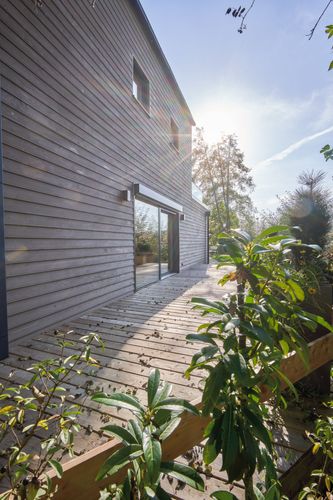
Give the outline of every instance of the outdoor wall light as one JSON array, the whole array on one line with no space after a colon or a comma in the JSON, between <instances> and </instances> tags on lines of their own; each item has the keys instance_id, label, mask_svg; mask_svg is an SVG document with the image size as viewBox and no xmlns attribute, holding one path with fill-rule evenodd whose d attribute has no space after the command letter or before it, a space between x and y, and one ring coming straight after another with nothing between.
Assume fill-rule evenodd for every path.
<instances>
[{"instance_id":1,"label":"outdoor wall light","mask_svg":"<svg viewBox=\"0 0 333 500\"><path fill-rule=\"evenodd\" d=\"M122 202L123 201L132 201L132 194L131 190L122 190L121 195Z\"/></svg>"}]
</instances>

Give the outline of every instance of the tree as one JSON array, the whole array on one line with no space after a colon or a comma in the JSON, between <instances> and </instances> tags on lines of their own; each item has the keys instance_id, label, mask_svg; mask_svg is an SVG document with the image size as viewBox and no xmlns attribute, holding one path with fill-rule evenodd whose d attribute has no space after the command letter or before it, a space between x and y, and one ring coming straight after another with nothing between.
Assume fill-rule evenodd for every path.
<instances>
[{"instance_id":1,"label":"tree","mask_svg":"<svg viewBox=\"0 0 333 500\"><path fill-rule=\"evenodd\" d=\"M326 176L325 172L320 171L316 172L312 171L301 173L298 178L299 187L292 193L288 193L281 201L281 206L279 209L281 216L286 216L292 226L299 227L301 231L295 230L296 234L307 244L317 244L324 248L327 242L328 235L331 227L332 207L332 198L328 189L324 188L322 184Z\"/></svg>"},{"instance_id":2,"label":"tree","mask_svg":"<svg viewBox=\"0 0 333 500\"><path fill-rule=\"evenodd\" d=\"M194 142L193 155L193 180L202 190L204 194L204 200L211 210L211 229L216 233L227 230L238 225L240 220L246 218L253 208L249 193L254 188L254 184L250 174L250 170L244 163L244 156L239 147L236 135L223 135L218 143L210 147L205 141L203 129L197 129L197 135Z\"/></svg>"}]
</instances>

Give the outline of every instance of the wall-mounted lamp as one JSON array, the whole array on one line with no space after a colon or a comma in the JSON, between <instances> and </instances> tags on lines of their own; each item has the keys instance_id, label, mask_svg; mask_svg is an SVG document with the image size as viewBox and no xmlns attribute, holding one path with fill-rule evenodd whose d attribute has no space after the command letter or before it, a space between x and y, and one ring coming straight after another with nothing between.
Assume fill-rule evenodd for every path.
<instances>
[{"instance_id":1,"label":"wall-mounted lamp","mask_svg":"<svg viewBox=\"0 0 333 500\"><path fill-rule=\"evenodd\" d=\"M179 219L181 220L179 221L185 221L186 218L184 213L180 213Z\"/></svg>"},{"instance_id":2,"label":"wall-mounted lamp","mask_svg":"<svg viewBox=\"0 0 333 500\"><path fill-rule=\"evenodd\" d=\"M121 195L122 202L123 201L132 201L132 194L131 190L122 190Z\"/></svg>"}]
</instances>

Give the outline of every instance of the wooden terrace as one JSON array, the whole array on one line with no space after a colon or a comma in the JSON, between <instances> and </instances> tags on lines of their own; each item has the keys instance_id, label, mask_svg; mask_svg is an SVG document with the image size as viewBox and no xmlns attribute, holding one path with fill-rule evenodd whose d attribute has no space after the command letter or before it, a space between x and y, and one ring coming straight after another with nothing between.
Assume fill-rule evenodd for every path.
<instances>
[{"instance_id":1,"label":"wooden terrace","mask_svg":"<svg viewBox=\"0 0 333 500\"><path fill-rule=\"evenodd\" d=\"M90 395L97 391L122 391L135 394L144 401L147 378L152 368L160 368L161 378L173 384L174 395L193 401L200 399L199 376L192 376L188 382L183 375L197 347L186 342L186 334L193 333L202 322L199 312L192 309L190 299L194 296L217 298L231 290L229 285L222 289L216 283L221 274L214 266L200 265L140 290L135 294L94 310L56 330L50 330L34 337L17 341L10 346L10 357L0 363L0 382L11 380L21 383L29 379L28 367L35 361L57 356L60 350L54 339L64 332L68 332L67 339L76 341L83 335L93 331L100 334L105 344L105 350L95 354L103 367L83 377L76 376L67 384L68 394L83 410L81 418L82 429L76 440L76 463L88 457L94 461L96 449L106 452L110 446L109 438L100 433L100 428L108 422L125 423L130 415L125 411L101 406L91 401ZM273 430L279 456L279 470L282 475L311 447L304 436L304 430L313 424L300 408L293 408L285 412L275 412L272 418ZM224 471L220 473L218 459L211 469L203 470L200 440L197 446L183 455L178 459L196 464L207 478L205 494L182 488L176 481L163 485L176 498L209 498L210 493L218 489L229 489ZM81 492L74 493L80 477L70 478L65 486L66 498L98 498L93 486L84 497ZM239 498L244 498L241 484L234 486L233 493ZM188 438L185 433L177 437L186 443ZM68 354L75 352L75 348L67 348Z\"/></svg>"}]
</instances>

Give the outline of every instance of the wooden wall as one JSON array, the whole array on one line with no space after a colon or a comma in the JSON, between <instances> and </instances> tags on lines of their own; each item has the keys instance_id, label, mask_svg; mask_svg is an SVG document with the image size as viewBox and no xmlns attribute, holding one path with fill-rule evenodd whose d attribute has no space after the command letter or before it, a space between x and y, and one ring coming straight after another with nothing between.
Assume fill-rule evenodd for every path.
<instances>
[{"instance_id":1,"label":"wooden wall","mask_svg":"<svg viewBox=\"0 0 333 500\"><path fill-rule=\"evenodd\" d=\"M191 197L191 126L175 93L168 82L165 70L151 46L129 0L98 0L94 9L87 0L49 0L36 12L32 0L0 0L0 57L5 197L6 266L10 339L14 339L58 324L96 306L134 291L133 228L133 203L120 200L121 190L130 188L134 182L140 182L182 204L187 218L180 223L181 268L205 261L205 209ZM132 96L132 62L134 56L150 80L151 110L150 117ZM170 116L179 124L181 136L179 154L170 144Z\"/></svg>"}]
</instances>

